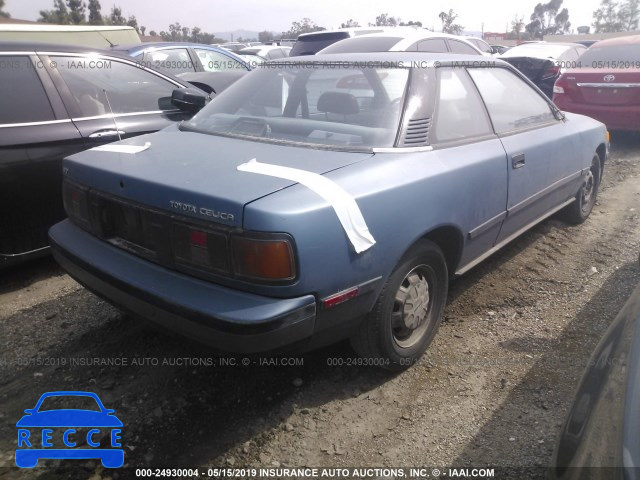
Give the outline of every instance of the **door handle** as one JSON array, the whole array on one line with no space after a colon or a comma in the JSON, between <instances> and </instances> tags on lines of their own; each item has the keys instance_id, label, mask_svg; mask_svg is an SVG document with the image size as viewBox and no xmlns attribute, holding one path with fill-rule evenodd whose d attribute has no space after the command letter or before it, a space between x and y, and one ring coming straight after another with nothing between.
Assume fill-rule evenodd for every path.
<instances>
[{"instance_id":1,"label":"door handle","mask_svg":"<svg viewBox=\"0 0 640 480\"><path fill-rule=\"evenodd\" d=\"M99 130L89 135L89 138L99 138L124 135L126 132L118 130Z\"/></svg>"},{"instance_id":2,"label":"door handle","mask_svg":"<svg viewBox=\"0 0 640 480\"><path fill-rule=\"evenodd\" d=\"M522 154L518 154L511 157L512 163L512 167L513 169L517 169L525 166L525 155L523 152Z\"/></svg>"}]
</instances>

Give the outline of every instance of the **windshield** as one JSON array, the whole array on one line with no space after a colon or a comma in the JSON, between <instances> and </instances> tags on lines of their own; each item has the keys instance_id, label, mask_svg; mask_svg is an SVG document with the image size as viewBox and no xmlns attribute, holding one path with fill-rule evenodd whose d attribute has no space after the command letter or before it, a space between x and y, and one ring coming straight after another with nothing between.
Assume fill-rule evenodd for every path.
<instances>
[{"instance_id":1,"label":"windshield","mask_svg":"<svg viewBox=\"0 0 640 480\"><path fill-rule=\"evenodd\" d=\"M282 62L267 64L251 73L227 89L188 122L184 123L182 128L201 132L277 143L288 142L359 149L394 146L409 70L404 68L390 68L368 64L358 67L351 64Z\"/></svg>"}]
</instances>

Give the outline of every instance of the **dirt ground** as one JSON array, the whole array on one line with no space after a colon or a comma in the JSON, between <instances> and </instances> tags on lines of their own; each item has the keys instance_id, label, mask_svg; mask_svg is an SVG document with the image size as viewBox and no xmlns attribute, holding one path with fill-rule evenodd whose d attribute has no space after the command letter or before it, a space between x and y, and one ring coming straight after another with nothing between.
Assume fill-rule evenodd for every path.
<instances>
[{"instance_id":1,"label":"dirt ground","mask_svg":"<svg viewBox=\"0 0 640 480\"><path fill-rule=\"evenodd\" d=\"M122 437L126 467L210 467L436 467L505 466L532 467L521 472L522 477L542 478L551 458L558 432L592 349L640 279L640 136L614 136L597 207L584 225L570 226L552 217L461 278L453 282L443 324L432 346L419 364L400 375L349 364L355 356L345 343L300 357L280 358L278 366L252 358L246 367L238 356L236 365L224 365L208 349L123 314L77 285L49 258L0 273L0 478L78 479L134 478L132 470L106 471L95 461L42 461L33 471L18 470L12 461L17 442L16 422L27 408L32 408L42 393L55 390L85 390L95 392L123 422ZM105 359L125 365L100 365Z\"/></svg>"}]
</instances>

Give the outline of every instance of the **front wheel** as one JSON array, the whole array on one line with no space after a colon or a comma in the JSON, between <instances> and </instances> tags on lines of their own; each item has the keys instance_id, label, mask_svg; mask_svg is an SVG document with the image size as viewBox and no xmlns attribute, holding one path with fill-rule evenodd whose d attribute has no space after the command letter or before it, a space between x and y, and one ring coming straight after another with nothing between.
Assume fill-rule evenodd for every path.
<instances>
[{"instance_id":1,"label":"front wheel","mask_svg":"<svg viewBox=\"0 0 640 480\"><path fill-rule=\"evenodd\" d=\"M576 200L565 209L563 213L564 219L571 223L578 224L582 223L587 219L596 203L597 195L601 177L600 159L597 153L592 160L592 164L584 179L584 181L576 196Z\"/></svg>"},{"instance_id":2,"label":"front wheel","mask_svg":"<svg viewBox=\"0 0 640 480\"><path fill-rule=\"evenodd\" d=\"M373 309L359 327L351 339L352 346L359 355L389 370L397 371L405 369L415 363L425 351L433 339L439 327L447 298L448 276L445 259L440 248L430 241L422 241L403 257L387 281Z\"/></svg>"}]
</instances>

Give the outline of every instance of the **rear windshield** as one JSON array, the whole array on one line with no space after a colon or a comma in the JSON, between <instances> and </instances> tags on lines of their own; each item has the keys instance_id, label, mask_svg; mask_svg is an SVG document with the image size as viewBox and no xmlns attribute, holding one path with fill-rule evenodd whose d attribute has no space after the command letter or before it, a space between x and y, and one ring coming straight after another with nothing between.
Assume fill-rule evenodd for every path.
<instances>
[{"instance_id":1,"label":"rear windshield","mask_svg":"<svg viewBox=\"0 0 640 480\"><path fill-rule=\"evenodd\" d=\"M208 134L235 137L264 142L306 144L329 148L367 151L374 147L392 147L395 140L410 70L404 68L390 68L386 66L358 66L350 64L281 62L270 64L254 71L225 90L225 94L215 98L188 122L183 124L182 129Z\"/></svg>"},{"instance_id":2,"label":"rear windshield","mask_svg":"<svg viewBox=\"0 0 640 480\"><path fill-rule=\"evenodd\" d=\"M348 32L333 32L329 33L321 33L298 38L291 51L289 56L313 55L328 46L340 40L351 37Z\"/></svg>"},{"instance_id":3,"label":"rear windshield","mask_svg":"<svg viewBox=\"0 0 640 480\"><path fill-rule=\"evenodd\" d=\"M640 44L624 45L599 46L598 44L594 44L585 51L579 58L582 67L591 68L598 68L597 62L610 62L627 63L635 65L635 68L640 68Z\"/></svg>"},{"instance_id":4,"label":"rear windshield","mask_svg":"<svg viewBox=\"0 0 640 480\"><path fill-rule=\"evenodd\" d=\"M359 37L353 37L333 44L322 51L322 54L337 53L349 53L372 52L386 52L402 40L402 37L370 37L363 36Z\"/></svg>"}]
</instances>

